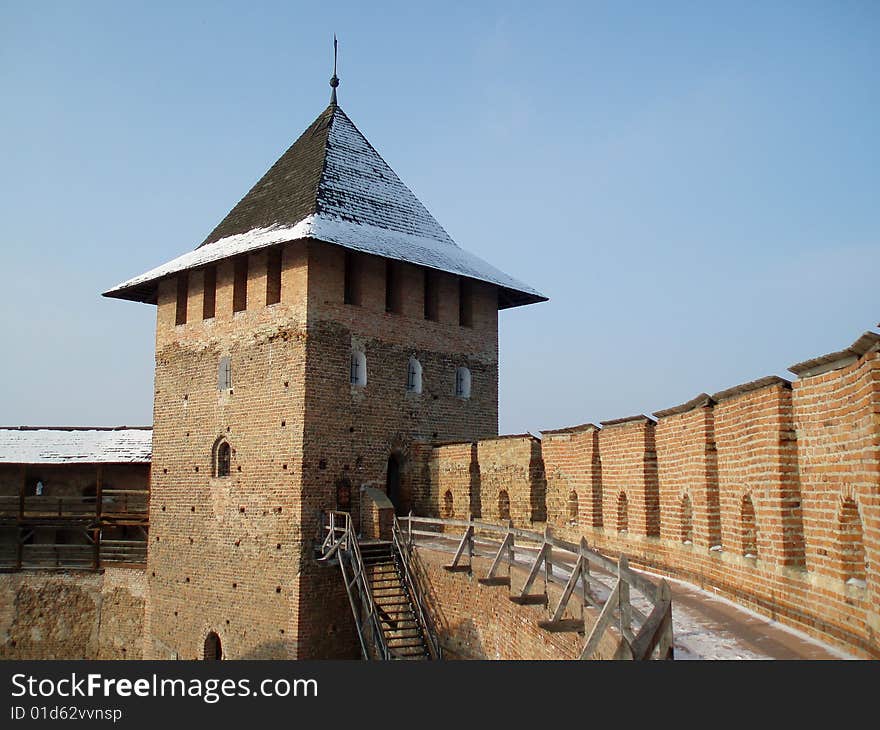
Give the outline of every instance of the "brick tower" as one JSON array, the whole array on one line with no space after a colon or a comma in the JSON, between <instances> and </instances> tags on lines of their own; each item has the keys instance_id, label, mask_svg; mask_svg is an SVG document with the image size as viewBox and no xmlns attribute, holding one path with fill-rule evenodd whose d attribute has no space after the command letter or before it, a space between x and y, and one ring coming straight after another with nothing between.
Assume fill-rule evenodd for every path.
<instances>
[{"instance_id":1,"label":"brick tower","mask_svg":"<svg viewBox=\"0 0 880 730\"><path fill-rule=\"evenodd\" d=\"M157 304L154 424L145 638L145 657L312 658L358 656L347 600L337 572L316 565L312 552L321 508L357 509L360 486L383 488L400 511L411 508L411 451L416 442L468 440L497 435L498 310L545 300L540 294L458 247L336 104L335 91L330 104L196 249L106 292L105 296Z\"/></svg>"}]
</instances>

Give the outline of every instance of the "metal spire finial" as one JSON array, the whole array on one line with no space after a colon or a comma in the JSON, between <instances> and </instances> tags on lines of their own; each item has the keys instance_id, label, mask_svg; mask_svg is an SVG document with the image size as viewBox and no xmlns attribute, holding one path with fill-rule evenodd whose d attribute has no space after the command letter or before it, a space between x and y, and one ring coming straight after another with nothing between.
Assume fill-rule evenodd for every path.
<instances>
[{"instance_id":1,"label":"metal spire finial","mask_svg":"<svg viewBox=\"0 0 880 730\"><path fill-rule=\"evenodd\" d=\"M337 76L337 39L334 32L333 44L334 52L334 58L333 75L330 80L331 92L331 97L330 101L331 105L337 105L337 96L336 89L339 85L339 79Z\"/></svg>"}]
</instances>

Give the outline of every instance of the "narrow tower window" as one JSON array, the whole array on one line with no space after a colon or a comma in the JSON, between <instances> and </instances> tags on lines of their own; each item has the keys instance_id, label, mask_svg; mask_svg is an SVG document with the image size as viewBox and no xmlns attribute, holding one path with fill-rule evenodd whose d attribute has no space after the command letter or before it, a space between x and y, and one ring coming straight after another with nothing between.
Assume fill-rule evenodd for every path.
<instances>
[{"instance_id":1,"label":"narrow tower window","mask_svg":"<svg viewBox=\"0 0 880 730\"><path fill-rule=\"evenodd\" d=\"M577 492L573 490L569 493L568 504L568 521L570 525L578 525L579 509L579 502Z\"/></svg>"},{"instance_id":2,"label":"narrow tower window","mask_svg":"<svg viewBox=\"0 0 880 730\"><path fill-rule=\"evenodd\" d=\"M473 327L473 314L472 303L473 299L471 282L464 278L459 278L459 325L465 327Z\"/></svg>"},{"instance_id":3,"label":"narrow tower window","mask_svg":"<svg viewBox=\"0 0 880 730\"><path fill-rule=\"evenodd\" d=\"M391 313L400 313L401 309L401 297L399 277L399 272L397 263L391 260L386 260L385 277L386 292L385 293L385 311Z\"/></svg>"},{"instance_id":4,"label":"narrow tower window","mask_svg":"<svg viewBox=\"0 0 880 730\"><path fill-rule=\"evenodd\" d=\"M366 362L365 353L354 349L351 354L350 369L350 381L351 385L362 387L366 385L367 381Z\"/></svg>"},{"instance_id":5,"label":"narrow tower window","mask_svg":"<svg viewBox=\"0 0 880 730\"><path fill-rule=\"evenodd\" d=\"M218 369L218 390L228 390L232 388L231 369L231 357L225 356L220 359Z\"/></svg>"},{"instance_id":6,"label":"narrow tower window","mask_svg":"<svg viewBox=\"0 0 880 730\"><path fill-rule=\"evenodd\" d=\"M458 398L469 399L471 394L471 374L469 369L465 367L460 367L456 369L455 394Z\"/></svg>"},{"instance_id":7,"label":"narrow tower window","mask_svg":"<svg viewBox=\"0 0 880 730\"><path fill-rule=\"evenodd\" d=\"M344 296L343 300L345 304L357 305L361 305L361 283L360 260L356 253L347 250L345 253L344 268Z\"/></svg>"},{"instance_id":8,"label":"narrow tower window","mask_svg":"<svg viewBox=\"0 0 880 730\"><path fill-rule=\"evenodd\" d=\"M203 319L209 319L215 317L216 299L216 288L217 272L215 266L211 266L204 269L203 307Z\"/></svg>"},{"instance_id":9,"label":"narrow tower window","mask_svg":"<svg viewBox=\"0 0 880 730\"><path fill-rule=\"evenodd\" d=\"M436 276L433 271L426 269L424 272L424 316L425 320L438 321L438 297Z\"/></svg>"},{"instance_id":10,"label":"narrow tower window","mask_svg":"<svg viewBox=\"0 0 880 730\"><path fill-rule=\"evenodd\" d=\"M443 517L448 519L454 517L454 499L451 490L446 490L444 497L443 513Z\"/></svg>"},{"instance_id":11,"label":"narrow tower window","mask_svg":"<svg viewBox=\"0 0 880 730\"><path fill-rule=\"evenodd\" d=\"M248 259L246 255L235 260L234 265L233 307L234 312L246 311L247 305L248 265Z\"/></svg>"},{"instance_id":12,"label":"narrow tower window","mask_svg":"<svg viewBox=\"0 0 880 730\"><path fill-rule=\"evenodd\" d=\"M757 524L755 511L753 503L749 495L744 495L742 499L741 508L741 547L743 556L749 558L758 558Z\"/></svg>"},{"instance_id":13,"label":"narrow tower window","mask_svg":"<svg viewBox=\"0 0 880 730\"><path fill-rule=\"evenodd\" d=\"M187 323L188 287L188 272L183 272L177 275L176 310L176 325L181 325Z\"/></svg>"},{"instance_id":14,"label":"narrow tower window","mask_svg":"<svg viewBox=\"0 0 880 730\"><path fill-rule=\"evenodd\" d=\"M498 497L498 513L499 519L505 521L510 520L510 500L508 492L505 490L500 490Z\"/></svg>"},{"instance_id":15,"label":"narrow tower window","mask_svg":"<svg viewBox=\"0 0 880 730\"><path fill-rule=\"evenodd\" d=\"M222 440L216 445L215 452L215 464L214 473L216 477L229 477L231 470L231 448L228 442Z\"/></svg>"},{"instance_id":16,"label":"narrow tower window","mask_svg":"<svg viewBox=\"0 0 880 730\"><path fill-rule=\"evenodd\" d=\"M267 257L266 305L270 305L281 302L282 257L282 251L279 247L269 251Z\"/></svg>"},{"instance_id":17,"label":"narrow tower window","mask_svg":"<svg viewBox=\"0 0 880 730\"><path fill-rule=\"evenodd\" d=\"M680 537L683 544L692 544L693 538L693 511L690 496L686 494L682 497L680 509Z\"/></svg>"},{"instance_id":18,"label":"narrow tower window","mask_svg":"<svg viewBox=\"0 0 880 730\"><path fill-rule=\"evenodd\" d=\"M848 498L842 503L839 514L839 553L840 565L843 579L849 582L863 585L866 578L866 556L864 546L862 524L857 504L852 498Z\"/></svg>"},{"instance_id":19,"label":"narrow tower window","mask_svg":"<svg viewBox=\"0 0 880 730\"><path fill-rule=\"evenodd\" d=\"M618 497L617 512L617 531L620 533L624 533L628 532L628 498L626 493L621 492Z\"/></svg>"},{"instance_id":20,"label":"narrow tower window","mask_svg":"<svg viewBox=\"0 0 880 730\"><path fill-rule=\"evenodd\" d=\"M415 358L411 357L408 362L407 377L407 383L406 388L408 392L421 393L422 391L422 367L419 361Z\"/></svg>"}]
</instances>

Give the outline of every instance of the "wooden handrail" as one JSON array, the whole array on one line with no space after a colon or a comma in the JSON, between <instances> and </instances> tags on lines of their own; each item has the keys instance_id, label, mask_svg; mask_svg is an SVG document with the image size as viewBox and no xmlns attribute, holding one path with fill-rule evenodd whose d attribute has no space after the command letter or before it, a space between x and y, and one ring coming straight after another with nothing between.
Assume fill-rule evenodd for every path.
<instances>
[{"instance_id":1,"label":"wooden handrail","mask_svg":"<svg viewBox=\"0 0 880 730\"><path fill-rule=\"evenodd\" d=\"M527 559L524 565L530 565L529 576L519 596L514 597L519 601L536 598L527 594L543 565L545 581L563 582L565 587L548 624L560 623L578 582L584 586L584 602L595 603L588 595L592 589L609 588L592 573L591 567L615 577L615 583L588 635L581 654L582 659L592 658L599 646L602 638L616 622L619 644L614 657L640 660L652 658L656 651L661 659L673 658L672 600L668 585L664 579L657 585L629 567L624 555L617 562L589 547L583 538L579 544L557 538L546 528L544 533L479 521L410 516L401 518L411 539L428 538L431 542L444 541L456 554L448 569L456 569L466 549L472 557L475 544L493 549L486 557L493 558L490 570L484 581L493 580L506 551L508 565L513 564L518 554ZM639 593L652 608L647 615L632 604L631 591ZM457 534L416 528L414 525L464 529ZM474 537L481 534L505 535L502 541ZM638 631L633 631L634 624L638 624Z\"/></svg>"}]
</instances>

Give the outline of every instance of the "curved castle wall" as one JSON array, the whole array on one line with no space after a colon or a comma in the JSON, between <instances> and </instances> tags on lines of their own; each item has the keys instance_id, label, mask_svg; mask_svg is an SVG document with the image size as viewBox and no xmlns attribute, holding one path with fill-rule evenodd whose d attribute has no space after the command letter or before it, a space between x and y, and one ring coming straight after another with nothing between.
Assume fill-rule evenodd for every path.
<instances>
[{"instance_id":1,"label":"curved castle wall","mask_svg":"<svg viewBox=\"0 0 880 730\"><path fill-rule=\"evenodd\" d=\"M626 553L634 564L686 579L714 590L760 612L865 657L880 657L880 353L880 336L867 334L849 350L792 368L802 376L794 383L772 376L708 396L704 394L684 405L656 413L656 420L642 416L545 432L541 441L528 435L433 447L423 455L423 479L414 488L421 513L506 522L496 499L501 487L509 494L510 518L516 526L549 525L556 534L573 540L584 536L591 545L610 554Z\"/></svg>"}]
</instances>

